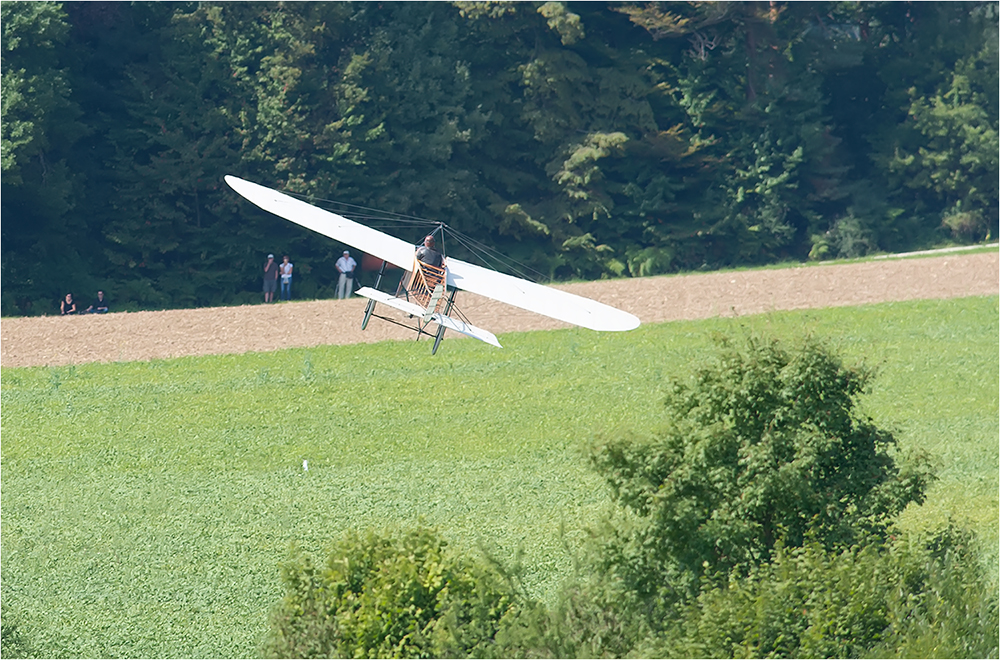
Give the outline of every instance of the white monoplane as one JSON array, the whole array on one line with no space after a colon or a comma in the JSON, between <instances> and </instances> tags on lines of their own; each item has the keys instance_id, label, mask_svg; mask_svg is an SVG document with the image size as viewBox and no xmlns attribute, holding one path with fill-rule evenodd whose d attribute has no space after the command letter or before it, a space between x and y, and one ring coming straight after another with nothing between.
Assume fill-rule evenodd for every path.
<instances>
[{"instance_id":1,"label":"white monoplane","mask_svg":"<svg viewBox=\"0 0 1000 660\"><path fill-rule=\"evenodd\" d=\"M374 288L364 287L356 292L369 299L362 326L366 327L378 302L417 318L417 333L435 337L432 353L436 352L447 328L501 348L496 337L490 332L448 315L453 307L457 290L461 289L529 311L597 331L625 331L639 327L640 321L634 315L596 301L451 258L446 259L440 268L417 260L415 247L407 242L271 189L231 176L224 178L235 191L260 208L380 259L384 263ZM394 295L377 289L387 262L408 271ZM425 330L431 322L439 327L434 335Z\"/></svg>"}]
</instances>

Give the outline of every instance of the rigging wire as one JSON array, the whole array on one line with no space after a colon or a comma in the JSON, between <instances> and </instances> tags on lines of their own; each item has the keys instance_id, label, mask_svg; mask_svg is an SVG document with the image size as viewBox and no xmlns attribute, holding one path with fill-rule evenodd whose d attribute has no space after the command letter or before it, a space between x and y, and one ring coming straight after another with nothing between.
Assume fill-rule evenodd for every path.
<instances>
[{"instance_id":1,"label":"rigging wire","mask_svg":"<svg viewBox=\"0 0 1000 660\"><path fill-rule=\"evenodd\" d=\"M359 210L349 212L353 218L368 220L376 220L401 223L409 223L413 226L434 226L440 223L415 216L386 211L369 207L297 193L287 192L285 193L314 205L319 202L334 208L344 207Z\"/></svg>"},{"instance_id":2,"label":"rigging wire","mask_svg":"<svg viewBox=\"0 0 1000 660\"><path fill-rule=\"evenodd\" d=\"M449 228L459 243L492 269L502 272L501 268L490 265L492 260L503 265L505 270L514 272L522 278L536 282L549 279L542 273L508 256L497 250L453 229ZM529 276L526 271L530 271L535 277Z\"/></svg>"},{"instance_id":3,"label":"rigging wire","mask_svg":"<svg viewBox=\"0 0 1000 660\"><path fill-rule=\"evenodd\" d=\"M445 233L451 234L456 241L489 269L501 272L507 271L513 272L522 278L537 282L550 279L544 274L461 232L444 223L410 215L397 213L354 204L296 193L286 192L291 196L299 198L312 204L320 202L330 206L327 210L339 211L339 206L358 211L346 211L341 214L374 229L394 229L435 227L441 229L441 250L444 254Z\"/></svg>"}]
</instances>

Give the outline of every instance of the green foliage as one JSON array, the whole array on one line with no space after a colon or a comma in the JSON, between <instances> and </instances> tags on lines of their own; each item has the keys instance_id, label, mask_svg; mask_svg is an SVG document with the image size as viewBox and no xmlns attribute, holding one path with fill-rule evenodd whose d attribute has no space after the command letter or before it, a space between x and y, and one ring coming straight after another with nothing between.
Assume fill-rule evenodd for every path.
<instances>
[{"instance_id":1,"label":"green foliage","mask_svg":"<svg viewBox=\"0 0 1000 660\"><path fill-rule=\"evenodd\" d=\"M996 578L985 575L981 558L976 556L976 536L968 531L950 525L926 542L919 539L900 549L897 571L904 574L908 584L890 594L890 610L891 624L882 641L872 649L870 656L903 658L922 657L996 657L1000 648L1000 610Z\"/></svg>"},{"instance_id":2,"label":"green foliage","mask_svg":"<svg viewBox=\"0 0 1000 660\"><path fill-rule=\"evenodd\" d=\"M563 584L551 603L534 601L523 605L506 618L496 637L498 657L523 658L585 658L626 657L639 639L645 638L649 631L630 609L628 596L612 585L593 576L577 577Z\"/></svg>"},{"instance_id":3,"label":"green foliage","mask_svg":"<svg viewBox=\"0 0 1000 660\"><path fill-rule=\"evenodd\" d=\"M101 287L117 306L135 309L241 303L258 298L261 255L288 252L295 262L298 295L323 296L332 290L340 245L269 216L239 200L221 181L231 173L317 200L329 200L441 221L554 279L634 276L780 261L845 257L997 235L997 11L994 3L777 3L578 4L552 1L540 3L455 2L451 3L8 3L3 6L2 103L3 239L0 308L5 315L54 313L67 290L82 298ZM385 228L409 241L407 227ZM454 257L471 256L455 244Z\"/></svg>"},{"instance_id":4,"label":"green foliage","mask_svg":"<svg viewBox=\"0 0 1000 660\"><path fill-rule=\"evenodd\" d=\"M263 653L268 657L366 657L391 658L462 657L494 657L494 637L504 616L513 609L512 593L501 575L484 562L456 555L436 532L423 527L394 537L389 536L348 534L333 547L324 569L317 569L301 554L288 561L281 571L287 593L272 615L272 631Z\"/></svg>"},{"instance_id":5,"label":"green foliage","mask_svg":"<svg viewBox=\"0 0 1000 660\"><path fill-rule=\"evenodd\" d=\"M3 33L2 67L3 71L3 99L0 132L3 147L2 170L7 183L23 185L26 179L22 173L32 159L44 159L46 153L57 147L52 141L61 133L56 124L66 118L67 111L72 112L65 70L60 69L59 47L66 42L69 30L64 11L56 4L15 3L4 4L2 11Z\"/></svg>"},{"instance_id":6,"label":"green foliage","mask_svg":"<svg viewBox=\"0 0 1000 660\"><path fill-rule=\"evenodd\" d=\"M997 59L996 40L988 40L981 50L958 61L949 80L943 80L933 95L924 95L914 87L909 90L911 99L906 121L899 127L893 153L887 157L886 165L895 186L915 191L937 207L952 205L959 212L989 214L988 226L995 232L996 218L995 202L998 198L1000 171L996 101ZM980 221L974 229L967 227L954 232L959 240L980 240L989 235L986 222ZM995 7L991 22L996 23Z\"/></svg>"},{"instance_id":7,"label":"green foliage","mask_svg":"<svg viewBox=\"0 0 1000 660\"><path fill-rule=\"evenodd\" d=\"M591 462L609 483L615 501L630 514L611 535L602 564L642 598L663 607L693 595L701 575L747 569L769 560L778 542L797 548L810 536L827 549L847 548L869 535L883 538L899 513L910 503L921 503L932 477L924 460L915 459L899 467L893 455L896 439L857 411L858 398L865 390L872 373L865 369L847 367L825 347L810 339L794 350L786 350L774 339L750 334L742 343L722 338L720 354L713 362L698 369L689 382L673 381L667 396L665 422L652 436L611 438L598 442L591 450Z\"/></svg>"},{"instance_id":8,"label":"green foliage","mask_svg":"<svg viewBox=\"0 0 1000 660\"><path fill-rule=\"evenodd\" d=\"M77 204L76 174L67 164L75 145L90 129L80 121L80 109L72 97L67 62L71 28L59 3L9 2L0 7L3 37L0 65L2 72L0 115L0 144L3 200L2 253L3 295L1 309L4 314L33 310L41 311L70 291L74 275L87 275L86 249L90 246L80 241L86 234L86 221L70 213Z\"/></svg>"},{"instance_id":9,"label":"green foliage","mask_svg":"<svg viewBox=\"0 0 1000 660\"><path fill-rule=\"evenodd\" d=\"M598 546L591 579L567 583L550 604L535 604L517 611L497 637L507 657L990 657L996 653L1000 625L995 580L985 576L973 536L952 526L928 538L886 536L886 529L906 503L921 500L929 474L917 473L897 479L890 461L867 466L862 447L873 430L866 421L851 417L855 397L866 387L867 371L846 369L823 348L809 342L791 359L770 342L751 337L747 342L748 356L729 349L717 360L717 369L700 369L693 380L702 388L674 385L666 407L675 415L723 434L728 425L750 436L781 435L783 426L808 426L811 417L829 438L820 451L805 442L793 460L768 455L770 475L748 474L763 462L744 446L737 461L748 469L733 479L717 446L689 443L684 457L648 453L633 460L598 455L618 469L612 480L617 501L634 514L616 528L606 527L613 540ZM743 503L755 497L781 521L782 538L769 548L760 548L761 526L740 536L740 516L759 520L760 514ZM711 541L724 555L703 561L697 586L676 556L651 568L641 554L709 547L702 557L712 556ZM875 516L864 521L865 496L822 479L837 467L844 481L863 474L890 493L875 494ZM795 534L796 516L812 514L796 498L811 486L826 497L824 516L814 514L792 548L785 544ZM747 490L714 498L707 482L727 479ZM838 433L844 436L845 451L839 455L828 440ZM816 484L803 485L796 471L820 475ZM707 516L694 534L685 518ZM649 585L660 585L659 603L651 602ZM723 508L732 500L740 510L730 516ZM739 551L750 556L740 564L732 559ZM758 493L774 484L778 490L761 497ZM766 387L775 377L784 379L778 387ZM628 548L620 541L630 533ZM668 480L655 477L669 471Z\"/></svg>"},{"instance_id":10,"label":"green foliage","mask_svg":"<svg viewBox=\"0 0 1000 660\"><path fill-rule=\"evenodd\" d=\"M679 621L668 623L669 631L639 646L644 657L704 657L727 658L801 657L992 657L998 650L997 598L968 543L954 546L902 537L886 546L867 544L831 553L814 541L797 548L778 547L771 562L755 567L747 576L732 574L724 585L707 584L697 599L685 607Z\"/></svg>"},{"instance_id":11,"label":"green foliage","mask_svg":"<svg viewBox=\"0 0 1000 660\"><path fill-rule=\"evenodd\" d=\"M239 147L226 116L225 102L232 94L232 86L219 83L227 80L225 64L208 53L202 27L192 28L184 15L175 15L174 20L151 35L163 49L151 58L153 66L130 65L124 70L134 95L128 102L133 120L116 131L123 163L117 169L118 193L112 204L120 213L103 227L108 261L135 274L121 298L159 307L172 303L191 307L210 303L229 278L228 267L239 256L227 253L225 237L232 229L219 220L227 205L217 182L236 158ZM150 181L158 182L158 195L147 194Z\"/></svg>"},{"instance_id":12,"label":"green foliage","mask_svg":"<svg viewBox=\"0 0 1000 660\"><path fill-rule=\"evenodd\" d=\"M912 12L901 7L886 6L876 10L883 36L882 47L874 53L881 79L887 84L883 114L884 130L872 133L869 140L875 147L872 156L886 182L888 196L923 217L930 229L937 229L942 216L954 214L954 210L986 214L986 227L957 238L977 240L996 233L998 184L997 35L998 11L993 3L973 3L960 7L934 3Z\"/></svg>"}]
</instances>

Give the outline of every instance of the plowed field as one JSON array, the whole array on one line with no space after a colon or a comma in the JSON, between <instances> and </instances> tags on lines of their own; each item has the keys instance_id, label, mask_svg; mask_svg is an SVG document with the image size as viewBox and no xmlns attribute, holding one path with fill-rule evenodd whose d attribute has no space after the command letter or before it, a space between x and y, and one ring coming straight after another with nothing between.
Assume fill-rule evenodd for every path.
<instances>
[{"instance_id":1,"label":"plowed field","mask_svg":"<svg viewBox=\"0 0 1000 660\"><path fill-rule=\"evenodd\" d=\"M91 362L133 361L196 355L219 354L413 338L413 332L374 318L365 332L359 328L366 300L355 298L347 300L307 301L227 307L59 317L10 318L0 321L0 365L7 367L77 364ZM893 259L792 268L614 280L560 285L562 289L624 309L638 316L645 323L747 315L776 310L805 309L918 299L937 299L978 295L997 295L1000 286L1000 252L981 252L969 254L953 253L914 259ZM567 325L469 294L459 294L458 307L474 324L497 333L561 328Z\"/></svg>"}]
</instances>

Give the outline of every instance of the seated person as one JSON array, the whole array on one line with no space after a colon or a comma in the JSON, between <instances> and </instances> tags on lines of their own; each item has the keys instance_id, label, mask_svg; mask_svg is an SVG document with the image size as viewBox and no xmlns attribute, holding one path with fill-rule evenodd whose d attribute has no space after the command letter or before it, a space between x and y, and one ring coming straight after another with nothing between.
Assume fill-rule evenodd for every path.
<instances>
[{"instance_id":1,"label":"seated person","mask_svg":"<svg viewBox=\"0 0 1000 660\"><path fill-rule=\"evenodd\" d=\"M416 250L416 258L422 263L440 268L443 266L443 255L435 249L435 240L433 236L429 235L423 240L423 245Z\"/></svg>"},{"instance_id":2,"label":"seated person","mask_svg":"<svg viewBox=\"0 0 1000 660\"><path fill-rule=\"evenodd\" d=\"M75 314L77 310L76 304L71 293L67 293L65 297L61 302L60 309L62 315L68 315Z\"/></svg>"},{"instance_id":3,"label":"seated person","mask_svg":"<svg viewBox=\"0 0 1000 660\"><path fill-rule=\"evenodd\" d=\"M87 313L107 313L109 309L108 303L104 295L103 291L98 291L96 300L84 311Z\"/></svg>"}]
</instances>

